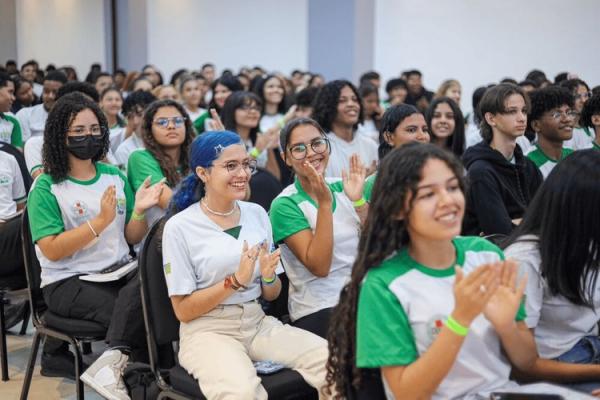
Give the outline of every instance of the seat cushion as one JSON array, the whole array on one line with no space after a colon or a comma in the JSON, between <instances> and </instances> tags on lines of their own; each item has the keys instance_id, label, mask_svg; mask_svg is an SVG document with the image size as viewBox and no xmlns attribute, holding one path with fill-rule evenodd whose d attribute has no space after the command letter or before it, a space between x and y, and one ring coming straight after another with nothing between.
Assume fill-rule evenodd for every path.
<instances>
[{"instance_id":1,"label":"seat cushion","mask_svg":"<svg viewBox=\"0 0 600 400\"><path fill-rule=\"evenodd\" d=\"M107 329L97 322L80 319L72 319L60 316L50 311L46 311L42 316L42 320L47 327L72 336L81 337L96 337L100 338L105 336Z\"/></svg>"},{"instance_id":2,"label":"seat cushion","mask_svg":"<svg viewBox=\"0 0 600 400\"><path fill-rule=\"evenodd\" d=\"M318 395L316 390L307 384L298 372L289 369L285 369L276 373L269 375L259 375L270 399L317 399ZM195 399L206 399L200 389L197 381L186 371L180 365L170 369L170 381L171 385L175 390Z\"/></svg>"}]
</instances>

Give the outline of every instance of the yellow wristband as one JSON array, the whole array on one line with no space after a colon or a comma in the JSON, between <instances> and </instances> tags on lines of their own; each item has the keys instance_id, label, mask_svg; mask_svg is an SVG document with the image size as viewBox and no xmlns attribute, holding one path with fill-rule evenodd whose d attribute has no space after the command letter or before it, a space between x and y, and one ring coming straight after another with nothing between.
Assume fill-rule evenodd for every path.
<instances>
[{"instance_id":1,"label":"yellow wristband","mask_svg":"<svg viewBox=\"0 0 600 400\"><path fill-rule=\"evenodd\" d=\"M468 327L465 327L456 321L452 316L448 316L448 317L445 324L451 331L457 335L463 337L468 335L469 329Z\"/></svg>"},{"instance_id":2,"label":"yellow wristband","mask_svg":"<svg viewBox=\"0 0 600 400\"><path fill-rule=\"evenodd\" d=\"M358 200L354 202L353 201L353 206L356 208L363 206L365 203L366 205L366 201L364 197L360 197L362 198Z\"/></svg>"},{"instance_id":3,"label":"yellow wristband","mask_svg":"<svg viewBox=\"0 0 600 400\"><path fill-rule=\"evenodd\" d=\"M261 152L255 147L250 151L249 155L255 159L256 159L260 156Z\"/></svg>"},{"instance_id":4,"label":"yellow wristband","mask_svg":"<svg viewBox=\"0 0 600 400\"><path fill-rule=\"evenodd\" d=\"M133 211L131 216L131 220L132 219L136 221L141 221L145 219L145 213L139 214L138 214L134 211Z\"/></svg>"},{"instance_id":5,"label":"yellow wristband","mask_svg":"<svg viewBox=\"0 0 600 400\"><path fill-rule=\"evenodd\" d=\"M283 129L283 127L284 127L286 123L284 118L280 118L282 119L279 119L277 123L280 128Z\"/></svg>"}]
</instances>

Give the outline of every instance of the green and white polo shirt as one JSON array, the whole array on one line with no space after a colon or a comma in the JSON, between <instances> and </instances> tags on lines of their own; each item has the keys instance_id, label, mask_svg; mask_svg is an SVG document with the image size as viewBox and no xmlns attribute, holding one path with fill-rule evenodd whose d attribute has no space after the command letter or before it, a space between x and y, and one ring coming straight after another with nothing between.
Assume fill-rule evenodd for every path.
<instances>
[{"instance_id":1,"label":"green and white polo shirt","mask_svg":"<svg viewBox=\"0 0 600 400\"><path fill-rule=\"evenodd\" d=\"M305 229L310 229L314 234L316 227L318 207L314 201L304 190L298 180L284 189L273 202L269 211L273 232L274 242L279 243L281 251L281 258L290 283L288 307L292 321L326 308L334 307L338 303L340 291L350 278L352 267L356 257L360 231L360 221L352 203L344 193L342 181L338 178L325 178L333 197L333 245L332 264L328 276L321 278L314 275L306 268L285 243L285 239Z\"/></svg>"},{"instance_id":2,"label":"green and white polo shirt","mask_svg":"<svg viewBox=\"0 0 600 400\"><path fill-rule=\"evenodd\" d=\"M366 178L363 191L363 195L366 201L369 202L371 201L372 193L373 188L377 177L377 173L375 173Z\"/></svg>"},{"instance_id":3,"label":"green and white polo shirt","mask_svg":"<svg viewBox=\"0 0 600 400\"><path fill-rule=\"evenodd\" d=\"M455 277L454 265L442 270L432 269L418 263L409 256L405 247L386 260L381 265L370 270L362 284L359 295L357 325L357 366L363 368L376 368L384 366L403 366L411 364L430 347L443 327L444 322L454 309L453 285ZM509 384L510 365L502 354L500 341L491 323L481 314L472 323L468 334L453 366L432 398L439 399L462 398L468 394L487 392ZM456 262L467 275L480 265L505 259L500 249L486 240L478 237L457 237L453 241L457 257ZM521 321L526 317L523 304L516 315L516 320ZM393 398L389 392L387 398Z\"/></svg>"},{"instance_id":4,"label":"green and white polo shirt","mask_svg":"<svg viewBox=\"0 0 600 400\"><path fill-rule=\"evenodd\" d=\"M57 281L81 274L97 272L126 258L129 252L129 248L124 236L125 226L129 221L134 204L134 195L126 178L116 166L96 162L96 176L89 181L81 181L70 177L60 182L55 182L50 175L43 173L35 181L28 198L28 208L32 238L34 242L48 236L55 235L79 227L100 213L102 195L110 185L115 185L117 201L115 219L100 235L97 241L93 241L85 247L70 256L57 261L47 259L36 244L36 253L42 269L41 273L42 287Z\"/></svg>"},{"instance_id":5,"label":"green and white polo shirt","mask_svg":"<svg viewBox=\"0 0 600 400\"><path fill-rule=\"evenodd\" d=\"M17 211L17 204L25 202L27 196L26 191L18 162L14 156L4 151L0 151L0 220L8 219L16 215Z\"/></svg>"},{"instance_id":6,"label":"green and white polo shirt","mask_svg":"<svg viewBox=\"0 0 600 400\"><path fill-rule=\"evenodd\" d=\"M563 159L567 156L573 152L573 150L565 147L563 147L561 157L559 160L555 160L546 155L537 143L530 150L526 155L538 168L542 174L544 179L546 178L559 161Z\"/></svg>"},{"instance_id":7,"label":"green and white polo shirt","mask_svg":"<svg viewBox=\"0 0 600 400\"><path fill-rule=\"evenodd\" d=\"M23 148L23 144L21 128L19 123L17 119L13 116L6 114L0 113L0 141L6 143L7 143L19 148Z\"/></svg>"}]
</instances>

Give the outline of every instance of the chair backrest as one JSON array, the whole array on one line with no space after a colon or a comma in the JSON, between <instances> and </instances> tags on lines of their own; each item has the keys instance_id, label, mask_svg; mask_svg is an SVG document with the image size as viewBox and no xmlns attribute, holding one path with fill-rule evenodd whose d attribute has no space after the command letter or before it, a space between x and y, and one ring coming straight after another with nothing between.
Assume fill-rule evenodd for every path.
<instances>
[{"instance_id":1,"label":"chair backrest","mask_svg":"<svg viewBox=\"0 0 600 400\"><path fill-rule=\"evenodd\" d=\"M40 317L46 309L45 303L40 286L41 284L41 267L35 251L35 246L32 239L29 222L28 210L26 206L22 218L22 227L21 231L23 252L25 269L28 285L28 289L34 326L38 326L42 325Z\"/></svg>"},{"instance_id":2,"label":"chair backrest","mask_svg":"<svg viewBox=\"0 0 600 400\"><path fill-rule=\"evenodd\" d=\"M272 202L283 189L283 187L277 178L267 171L262 169L258 169L250 181L250 185L251 193L249 201L261 205L268 212Z\"/></svg>"},{"instance_id":3,"label":"chair backrest","mask_svg":"<svg viewBox=\"0 0 600 400\"><path fill-rule=\"evenodd\" d=\"M162 253L160 245L162 232L163 218L161 218L151 228L145 240L144 245L140 254L138 264L144 317L146 328L149 350L150 361L153 368L167 368L172 365L163 365L165 361L170 364L172 359L172 355L164 353L165 348L171 348L172 342L179 341L179 322L176 317L169 297L163 270Z\"/></svg>"}]
</instances>

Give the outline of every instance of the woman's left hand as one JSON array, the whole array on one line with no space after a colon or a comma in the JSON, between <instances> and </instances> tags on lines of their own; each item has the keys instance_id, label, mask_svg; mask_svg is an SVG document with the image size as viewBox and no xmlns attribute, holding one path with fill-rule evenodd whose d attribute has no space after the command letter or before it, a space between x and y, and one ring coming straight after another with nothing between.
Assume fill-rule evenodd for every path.
<instances>
[{"instance_id":1,"label":"woman's left hand","mask_svg":"<svg viewBox=\"0 0 600 400\"><path fill-rule=\"evenodd\" d=\"M263 278L266 280L270 280L274 277L276 269L279 263L280 257L280 248L269 254L269 250L267 247L267 242L265 241L260 248L259 255L259 261L261 276Z\"/></svg>"},{"instance_id":2,"label":"woman's left hand","mask_svg":"<svg viewBox=\"0 0 600 400\"><path fill-rule=\"evenodd\" d=\"M526 287L527 277L522 277L517 285L518 264L513 260L505 260L501 268L499 285L484 309L484 315L490 322L498 333L515 328L515 318L520 305ZM486 290L486 288L481 288L481 290Z\"/></svg>"},{"instance_id":3,"label":"woman's left hand","mask_svg":"<svg viewBox=\"0 0 600 400\"><path fill-rule=\"evenodd\" d=\"M141 213L145 212L148 209L158 204L160 196L162 192L164 186L165 178L153 185L150 185L151 176L148 176L144 181L137 191L135 195L135 207L136 212Z\"/></svg>"},{"instance_id":4,"label":"woman's left hand","mask_svg":"<svg viewBox=\"0 0 600 400\"><path fill-rule=\"evenodd\" d=\"M353 154L350 158L350 167L348 172L344 169L342 172L342 176L344 191L347 197L353 202L360 200L363 196L363 190L367 171L358 154Z\"/></svg>"}]
</instances>

